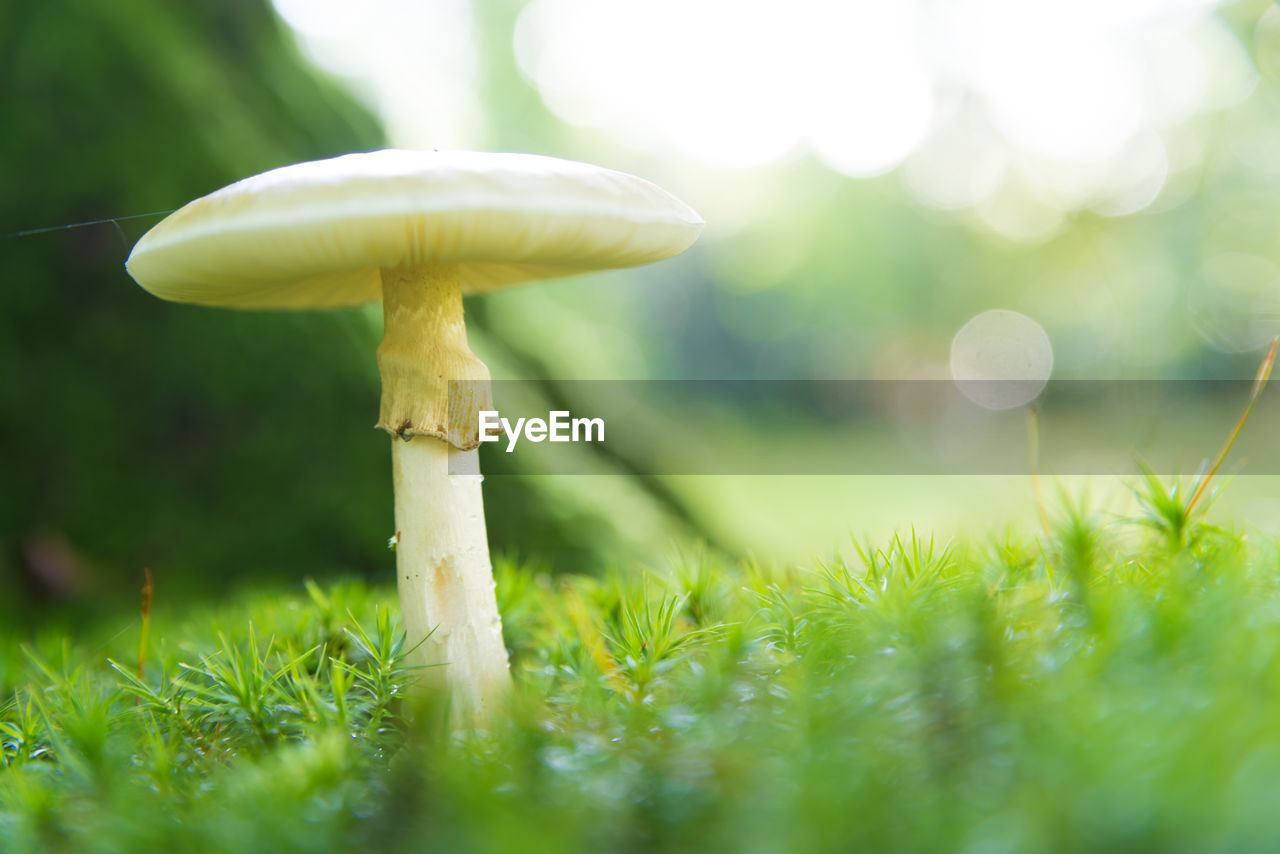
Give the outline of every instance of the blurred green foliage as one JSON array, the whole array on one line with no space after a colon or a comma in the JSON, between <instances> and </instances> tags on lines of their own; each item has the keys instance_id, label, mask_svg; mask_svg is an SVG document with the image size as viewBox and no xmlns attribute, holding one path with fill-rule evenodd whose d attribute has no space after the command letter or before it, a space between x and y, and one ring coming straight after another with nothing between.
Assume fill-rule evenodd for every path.
<instances>
[{"instance_id":1,"label":"blurred green foliage","mask_svg":"<svg viewBox=\"0 0 1280 854\"><path fill-rule=\"evenodd\" d=\"M487 121L487 147L574 157L678 180L668 188L723 215L695 250L656 267L556 282L473 301L467 307L474 346L500 379L809 378L946 377L949 338L970 316L995 306L1023 311L1044 325L1054 343L1058 376L1250 376L1258 354L1230 352L1233 334L1274 325L1261 279L1231 304L1232 257L1255 272L1280 263L1273 244L1277 175L1269 153L1280 119L1276 45L1249 36L1266 4L1239 3L1222 12L1255 56L1260 82L1245 102L1188 122L1201 159L1169 178L1181 202L1119 219L1081 213L1043 245L1015 244L975 225L972 215L926 209L893 174L857 181L838 176L800 152L744 174L707 175L557 119L518 69L511 43L522 0L474 4L475 96ZM247 314L162 304L135 287L122 269L128 247L156 218L0 238L0 578L10 593L0 603L5 618L37 617L43 604L133 602L142 567L151 566L165 595L223 590L241 581L344 573L389 578L391 499L387 440L370 429L376 413L377 310L295 315ZM172 208L234 180L275 166L383 145L382 130L339 82L311 68L265 0L198 5L55 0L0 7L1 95L7 118L0 144L1 233ZM492 546L561 569L599 571L693 532L732 548L760 542L789 555L827 547L839 532L889 510L857 484L689 482L637 477L629 459L615 455L599 464L624 478L490 478L485 487ZM972 508L959 494L912 496L910 484L892 487L905 515L927 502ZM803 443L805 438L760 431L746 418L725 441ZM520 473L519 461L492 453L484 460L489 475ZM830 537L811 544L799 531Z\"/></svg>"}]
</instances>

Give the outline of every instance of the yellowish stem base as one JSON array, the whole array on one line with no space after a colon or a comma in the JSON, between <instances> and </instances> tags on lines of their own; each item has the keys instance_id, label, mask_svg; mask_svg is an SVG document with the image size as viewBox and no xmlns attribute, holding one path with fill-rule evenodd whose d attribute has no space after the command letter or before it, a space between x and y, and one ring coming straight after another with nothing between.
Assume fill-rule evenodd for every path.
<instances>
[{"instance_id":1,"label":"yellowish stem base","mask_svg":"<svg viewBox=\"0 0 1280 854\"><path fill-rule=\"evenodd\" d=\"M488 369L470 349L466 338L461 290L455 265L439 265L422 267L383 269L382 274L385 333L377 354L382 387L379 427L399 437L430 436L442 439L458 449L469 450L479 446L478 410L492 408Z\"/></svg>"}]
</instances>

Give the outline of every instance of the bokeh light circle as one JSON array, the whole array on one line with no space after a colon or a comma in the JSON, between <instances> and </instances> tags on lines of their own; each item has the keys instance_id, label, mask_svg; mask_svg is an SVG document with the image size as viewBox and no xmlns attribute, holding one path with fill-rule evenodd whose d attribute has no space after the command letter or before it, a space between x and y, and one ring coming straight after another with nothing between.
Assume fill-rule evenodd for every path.
<instances>
[{"instance_id":1,"label":"bokeh light circle","mask_svg":"<svg viewBox=\"0 0 1280 854\"><path fill-rule=\"evenodd\" d=\"M983 312L970 319L956 334L952 341L950 360L951 373L958 389L971 401L986 409L1001 410L1022 406L1034 400L1044 388L1052 371L1054 360L1051 343L1044 329L1034 319L1013 311L996 309Z\"/></svg>"}]
</instances>

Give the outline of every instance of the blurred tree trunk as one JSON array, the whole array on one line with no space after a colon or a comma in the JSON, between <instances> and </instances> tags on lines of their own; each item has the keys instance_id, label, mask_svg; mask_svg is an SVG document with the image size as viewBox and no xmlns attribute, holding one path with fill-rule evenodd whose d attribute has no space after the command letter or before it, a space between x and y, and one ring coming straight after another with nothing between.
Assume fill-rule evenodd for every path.
<instances>
[{"instance_id":1,"label":"blurred tree trunk","mask_svg":"<svg viewBox=\"0 0 1280 854\"><path fill-rule=\"evenodd\" d=\"M167 305L140 291L122 266L133 240L159 218L154 217L3 239L0 287L0 573L39 581L32 543L59 542L79 558L81 596L134 598L142 565L154 566L161 595L173 596L181 587L216 588L245 575L375 571L390 518L387 450L369 428L377 409L372 341L349 345L352 335L373 338L353 316L248 315ZM5 131L0 137L0 233L168 209L250 174L293 162L379 146L382 134L373 118L335 85L307 67L269 6L260 0L197 2L48 0L0 5L0 55ZM22 596L1 597L13 616L26 614ZM306 436L295 432L306 415Z\"/></svg>"}]
</instances>

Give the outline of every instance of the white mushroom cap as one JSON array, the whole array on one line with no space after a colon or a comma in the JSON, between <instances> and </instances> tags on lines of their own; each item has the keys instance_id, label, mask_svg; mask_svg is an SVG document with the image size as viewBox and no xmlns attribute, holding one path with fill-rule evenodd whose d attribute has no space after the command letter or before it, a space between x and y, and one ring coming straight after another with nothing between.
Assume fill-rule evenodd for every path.
<instances>
[{"instance_id":1,"label":"white mushroom cap","mask_svg":"<svg viewBox=\"0 0 1280 854\"><path fill-rule=\"evenodd\" d=\"M382 150L287 166L242 180L194 201L164 219L138 241L127 262L127 270L142 287L163 299L214 306L293 309L349 306L381 298L380 269L456 263L463 293L483 292L531 280L650 263L682 252L697 239L704 222L692 208L653 184L631 175L573 161L527 154Z\"/></svg>"}]
</instances>

